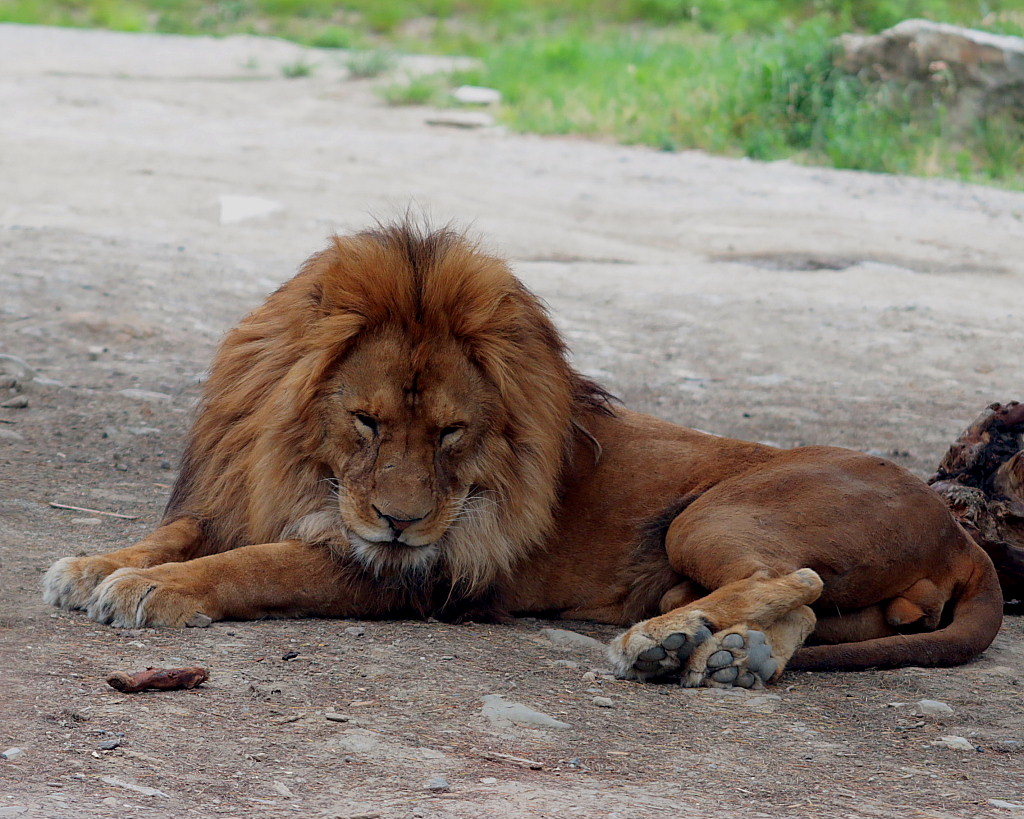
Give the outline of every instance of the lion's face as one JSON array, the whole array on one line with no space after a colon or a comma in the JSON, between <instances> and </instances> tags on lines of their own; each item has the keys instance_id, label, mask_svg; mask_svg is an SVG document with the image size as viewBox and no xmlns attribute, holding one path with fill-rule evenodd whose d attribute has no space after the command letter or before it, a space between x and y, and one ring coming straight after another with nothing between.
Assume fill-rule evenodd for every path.
<instances>
[{"instance_id":1,"label":"lion's face","mask_svg":"<svg viewBox=\"0 0 1024 819\"><path fill-rule=\"evenodd\" d=\"M484 500L480 483L487 471L490 431L499 402L495 392L453 339L433 339L418 343L395 329L381 329L359 342L343 362L333 379L326 407L328 435L326 458L337 482L341 518L357 557L375 569L394 568L408 570L428 565L443 547L445 534Z\"/></svg>"}]
</instances>

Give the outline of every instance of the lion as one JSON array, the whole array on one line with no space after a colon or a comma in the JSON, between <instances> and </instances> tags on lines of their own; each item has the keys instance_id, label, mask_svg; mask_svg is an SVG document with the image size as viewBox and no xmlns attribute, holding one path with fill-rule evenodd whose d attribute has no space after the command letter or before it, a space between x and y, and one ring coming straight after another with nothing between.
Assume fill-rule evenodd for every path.
<instances>
[{"instance_id":1,"label":"lion","mask_svg":"<svg viewBox=\"0 0 1024 819\"><path fill-rule=\"evenodd\" d=\"M115 627L205 626L216 620L282 617L482 619L541 613L625 627L608 649L618 675L634 679L674 678L686 686L761 688L789 668L840 670L962 664L988 647L1001 625L1003 602L993 565L922 480L883 458L835 447L785 449L721 437L627 410L569 363L566 346L541 302L514 276L507 264L451 229L432 232L402 222L335 239L227 335L214 360L161 526L139 543L104 555L61 558L44 575L45 600Z\"/></svg>"}]
</instances>

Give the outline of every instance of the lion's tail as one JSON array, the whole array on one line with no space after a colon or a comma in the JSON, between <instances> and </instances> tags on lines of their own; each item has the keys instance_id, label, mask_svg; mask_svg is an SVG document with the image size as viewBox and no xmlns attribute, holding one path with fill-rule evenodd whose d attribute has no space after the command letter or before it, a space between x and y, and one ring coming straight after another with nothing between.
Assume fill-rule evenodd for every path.
<instances>
[{"instance_id":1,"label":"lion's tail","mask_svg":"<svg viewBox=\"0 0 1024 819\"><path fill-rule=\"evenodd\" d=\"M907 666L951 666L966 662L984 651L994 639L1002 622L1003 596L996 571L988 555L972 543L973 560L967 567L967 577L954 604L952 620L945 627L935 631L904 635L896 635L856 642L804 647L795 654L787 666L794 670L823 670L846 671Z\"/></svg>"}]
</instances>

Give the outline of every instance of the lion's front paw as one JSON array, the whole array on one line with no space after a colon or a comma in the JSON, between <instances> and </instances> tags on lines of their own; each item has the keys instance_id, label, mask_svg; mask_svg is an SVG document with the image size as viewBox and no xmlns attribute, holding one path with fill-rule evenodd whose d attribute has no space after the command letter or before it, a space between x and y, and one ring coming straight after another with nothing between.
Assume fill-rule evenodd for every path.
<instances>
[{"instance_id":1,"label":"lion's front paw","mask_svg":"<svg viewBox=\"0 0 1024 819\"><path fill-rule=\"evenodd\" d=\"M104 556L66 557L53 563L43 577L43 595L46 602L65 609L72 610L85 609L96 587L108 576L121 567L119 563Z\"/></svg>"},{"instance_id":2,"label":"lion's front paw","mask_svg":"<svg viewBox=\"0 0 1024 819\"><path fill-rule=\"evenodd\" d=\"M700 611L673 612L636 624L613 641L609 649L609 658L613 664L618 677L626 679L637 679L642 681L664 676L678 675L692 653L712 635L707 620Z\"/></svg>"},{"instance_id":3,"label":"lion's front paw","mask_svg":"<svg viewBox=\"0 0 1024 819\"><path fill-rule=\"evenodd\" d=\"M88 616L100 623L123 628L160 627L204 627L210 625L212 619L202 611L201 602L187 593L174 588L174 584L160 578L157 572L151 569L123 568L113 573L97 586L88 604Z\"/></svg>"}]
</instances>

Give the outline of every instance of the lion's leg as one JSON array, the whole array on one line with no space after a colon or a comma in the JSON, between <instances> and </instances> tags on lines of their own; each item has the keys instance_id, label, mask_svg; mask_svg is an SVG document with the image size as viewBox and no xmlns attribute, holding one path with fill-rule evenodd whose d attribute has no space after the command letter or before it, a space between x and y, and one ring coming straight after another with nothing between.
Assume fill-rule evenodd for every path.
<instances>
[{"instance_id":1,"label":"lion's leg","mask_svg":"<svg viewBox=\"0 0 1024 819\"><path fill-rule=\"evenodd\" d=\"M743 624L730 627L713 635L695 650L688 660L680 682L686 687L704 686L726 688L730 687L761 688L781 675L790 658L803 643L814 628L816 620L814 613L808 606L800 606L765 628Z\"/></svg>"},{"instance_id":2,"label":"lion's leg","mask_svg":"<svg viewBox=\"0 0 1024 819\"><path fill-rule=\"evenodd\" d=\"M609 654L618 674L623 677L643 680L670 674L678 674L698 647L712 638L713 634L737 625L748 625L761 630L771 626L794 610L815 601L822 591L822 579L811 569L801 569L779 577L772 577L763 571L749 577L728 583L698 600L659 616L638 623L613 641Z\"/></svg>"},{"instance_id":3,"label":"lion's leg","mask_svg":"<svg viewBox=\"0 0 1024 819\"><path fill-rule=\"evenodd\" d=\"M63 558L55 562L46 573L43 580L44 598L49 603L68 609L85 609L94 590L104 578L122 567L146 567L190 559L199 553L205 539L199 521L189 516L160 527L144 539L130 547L99 555Z\"/></svg>"},{"instance_id":4,"label":"lion's leg","mask_svg":"<svg viewBox=\"0 0 1024 819\"><path fill-rule=\"evenodd\" d=\"M169 563L148 568L121 568L110 575L96 588L88 605L88 615L99 622L119 627L210 625L211 620L233 619L248 620L271 616L319 615L324 616L347 616L372 609L372 601L355 601L351 584L346 582L342 564L334 558L328 548L295 541L286 541L244 547L180 563Z\"/></svg>"}]
</instances>

